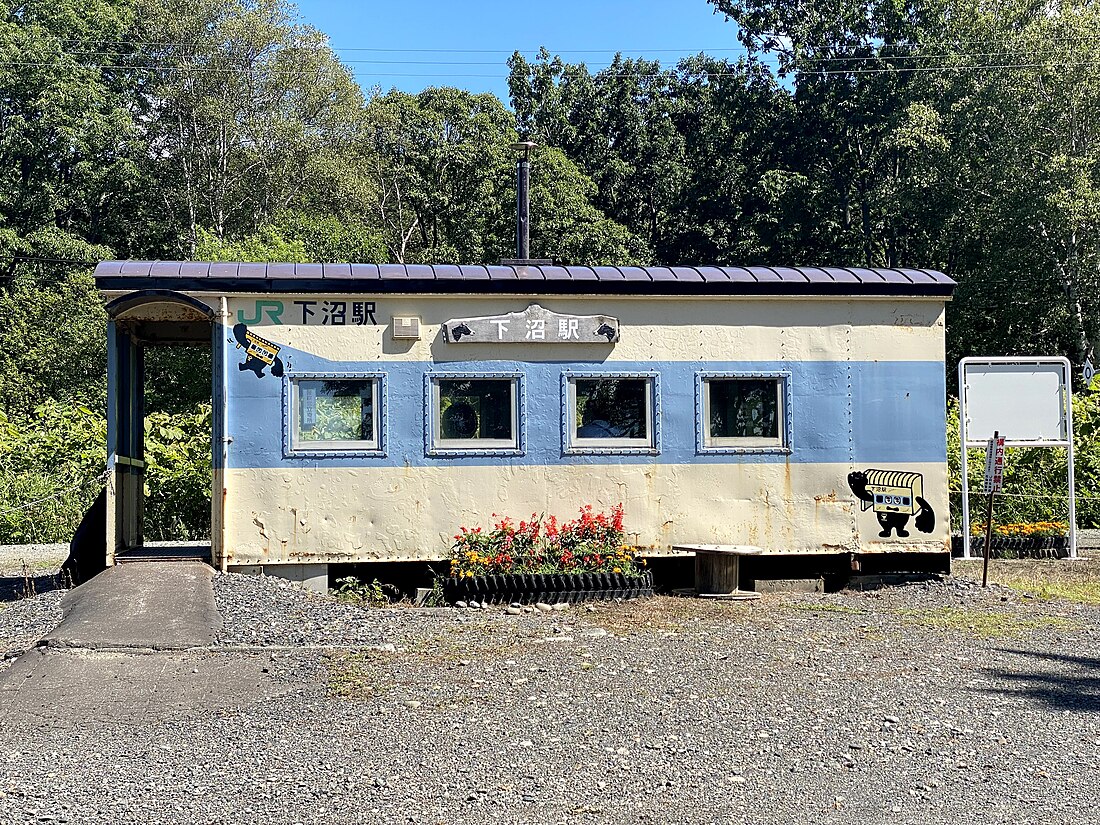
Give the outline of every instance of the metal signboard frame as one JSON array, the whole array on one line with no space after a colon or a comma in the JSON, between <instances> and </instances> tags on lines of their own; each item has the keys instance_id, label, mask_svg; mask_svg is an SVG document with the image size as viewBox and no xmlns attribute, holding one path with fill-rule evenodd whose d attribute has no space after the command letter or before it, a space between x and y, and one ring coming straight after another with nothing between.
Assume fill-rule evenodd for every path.
<instances>
[{"instance_id":1,"label":"metal signboard frame","mask_svg":"<svg viewBox=\"0 0 1100 825\"><path fill-rule=\"evenodd\" d=\"M1027 412L1026 405L1006 406L1005 425L997 427L1006 447L1065 447L1067 452L1068 485L1069 557L1077 558L1072 415L1071 364L1066 357L972 357L962 359L959 364L959 406L962 488L963 532L963 558L971 558L970 542L969 490L967 448L984 448L991 433L971 432L968 407L976 398L999 405L1007 399L982 397L979 390L968 383L968 376L985 372L998 372L1015 391L1017 399L1034 397L1027 394L1035 389L1033 380L1037 375L1055 373L1058 379L1058 398L1053 401L1060 417L1060 437L1052 437L1041 422L1020 417L1020 410Z\"/></svg>"}]
</instances>

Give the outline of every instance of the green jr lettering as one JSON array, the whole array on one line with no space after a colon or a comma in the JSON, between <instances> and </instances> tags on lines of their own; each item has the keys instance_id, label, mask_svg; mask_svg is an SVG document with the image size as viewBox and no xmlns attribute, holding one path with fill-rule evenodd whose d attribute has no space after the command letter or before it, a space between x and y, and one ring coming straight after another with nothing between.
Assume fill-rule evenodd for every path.
<instances>
[{"instance_id":1,"label":"green jr lettering","mask_svg":"<svg viewBox=\"0 0 1100 825\"><path fill-rule=\"evenodd\" d=\"M279 301L265 300L258 300L255 304L255 316L251 318L246 318L243 310L238 310L237 315L238 322L248 325L261 323L265 314L271 324L276 325L282 324L282 314L284 310L283 302Z\"/></svg>"}]
</instances>

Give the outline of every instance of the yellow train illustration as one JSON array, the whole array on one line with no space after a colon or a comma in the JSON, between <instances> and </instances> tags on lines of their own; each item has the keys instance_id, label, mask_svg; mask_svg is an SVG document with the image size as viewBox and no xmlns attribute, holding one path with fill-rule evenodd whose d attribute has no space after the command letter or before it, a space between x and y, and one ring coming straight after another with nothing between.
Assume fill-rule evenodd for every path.
<instances>
[{"instance_id":1,"label":"yellow train illustration","mask_svg":"<svg viewBox=\"0 0 1100 825\"><path fill-rule=\"evenodd\" d=\"M898 513L913 516L920 509L916 499L923 498L923 478L920 473L899 471L871 469L866 472L867 480L866 490L873 495L873 501L861 500L861 510L873 509L876 513Z\"/></svg>"},{"instance_id":2,"label":"yellow train illustration","mask_svg":"<svg viewBox=\"0 0 1100 825\"><path fill-rule=\"evenodd\" d=\"M239 323L232 328L237 347L245 349L246 354L245 361L238 366L241 371L250 370L258 377L262 377L264 368L271 367L272 373L275 377L281 377L283 373L283 366L279 354L281 347L247 329L246 325Z\"/></svg>"}]
</instances>

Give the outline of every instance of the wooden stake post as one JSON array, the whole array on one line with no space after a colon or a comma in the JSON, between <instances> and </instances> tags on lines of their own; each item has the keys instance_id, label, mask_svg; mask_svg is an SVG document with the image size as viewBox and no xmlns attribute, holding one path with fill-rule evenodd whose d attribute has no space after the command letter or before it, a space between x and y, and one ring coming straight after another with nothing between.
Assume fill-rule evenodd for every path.
<instances>
[{"instance_id":1,"label":"wooden stake post","mask_svg":"<svg viewBox=\"0 0 1100 825\"><path fill-rule=\"evenodd\" d=\"M995 431L993 436L987 444L986 468L984 490L988 495L985 529L985 541L983 549L983 571L982 584L983 588L988 586L988 572L991 553L992 525L992 517L995 492L1002 490L1003 484L1004 448L1005 439L999 436L999 431Z\"/></svg>"}]
</instances>

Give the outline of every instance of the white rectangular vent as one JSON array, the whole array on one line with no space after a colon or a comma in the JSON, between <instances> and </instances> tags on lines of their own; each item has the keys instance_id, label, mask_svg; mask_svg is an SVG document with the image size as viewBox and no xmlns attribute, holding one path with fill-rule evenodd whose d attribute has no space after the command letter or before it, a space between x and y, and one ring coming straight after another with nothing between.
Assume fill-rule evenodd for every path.
<instances>
[{"instance_id":1,"label":"white rectangular vent","mask_svg":"<svg viewBox=\"0 0 1100 825\"><path fill-rule=\"evenodd\" d=\"M420 318L415 316L403 316L405 317L393 316L393 339L419 340L421 336L420 331Z\"/></svg>"}]
</instances>

